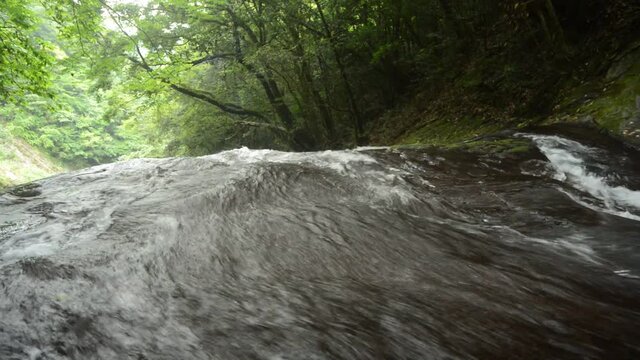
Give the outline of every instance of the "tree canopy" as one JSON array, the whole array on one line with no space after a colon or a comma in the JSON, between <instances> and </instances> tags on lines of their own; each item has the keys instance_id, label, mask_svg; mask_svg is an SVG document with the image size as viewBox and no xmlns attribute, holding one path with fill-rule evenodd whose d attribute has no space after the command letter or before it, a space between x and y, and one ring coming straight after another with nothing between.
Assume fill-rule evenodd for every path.
<instances>
[{"instance_id":1,"label":"tree canopy","mask_svg":"<svg viewBox=\"0 0 640 360\"><path fill-rule=\"evenodd\" d=\"M256 0L168 0L130 1L86 0L25 1L6 0L0 4L0 101L12 103L29 99L28 116L5 115L17 132L35 126L47 133L47 124L73 122L78 129L95 129L92 136L73 134L87 144L106 144L126 140L136 145L126 147L137 154L166 155L202 154L240 145L304 150L349 146L366 143L373 119L403 103L412 91L428 89L435 96L451 87L471 88L483 104L525 112L544 108L557 79L573 76L576 64L586 59L583 48L606 55L637 35L631 29L638 24L638 5L627 1L529 0L302 0L280 1ZM93 163L124 155L122 145L83 155ZM60 149L68 140L57 142L39 133L35 142L41 146ZM59 99L41 106L29 96ZM616 32L616 42L598 40L603 36ZM82 104L70 104L84 97Z\"/></svg>"},{"instance_id":2,"label":"tree canopy","mask_svg":"<svg viewBox=\"0 0 640 360\"><path fill-rule=\"evenodd\" d=\"M30 36L35 27L37 17L25 1L13 0L7 0L0 3L0 100L15 100L27 93L45 94L49 83L49 75L47 68L52 62L52 56L46 42L35 37Z\"/></svg>"}]
</instances>

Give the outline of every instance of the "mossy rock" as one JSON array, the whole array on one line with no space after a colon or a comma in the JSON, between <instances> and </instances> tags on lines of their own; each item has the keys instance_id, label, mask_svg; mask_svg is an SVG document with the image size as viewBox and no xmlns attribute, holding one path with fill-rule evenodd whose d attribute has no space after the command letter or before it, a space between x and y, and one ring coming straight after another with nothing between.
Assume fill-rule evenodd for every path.
<instances>
[{"instance_id":1,"label":"mossy rock","mask_svg":"<svg viewBox=\"0 0 640 360\"><path fill-rule=\"evenodd\" d=\"M445 144L406 144L393 146L394 148L404 150L412 150L433 149L437 151L450 151L467 153L482 157L487 156L498 158L512 158L539 157L539 152L537 148L528 138L512 138L514 131L506 131L484 136L475 140L458 142Z\"/></svg>"},{"instance_id":2,"label":"mossy rock","mask_svg":"<svg viewBox=\"0 0 640 360\"><path fill-rule=\"evenodd\" d=\"M567 92L556 108L559 112L558 116L550 118L547 123L567 122L586 123L592 123L614 134L620 135L629 141L640 143L640 105L638 100L640 96L640 50L636 50L622 58L612 65L608 75L599 81L591 81L574 87Z\"/></svg>"},{"instance_id":3,"label":"mossy rock","mask_svg":"<svg viewBox=\"0 0 640 360\"><path fill-rule=\"evenodd\" d=\"M404 145L434 145L445 146L454 145L462 142L482 135L494 133L506 127L505 122L497 121L475 117L468 117L457 119L446 119L448 118L437 119L427 122L421 127L411 131L400 140L399 144Z\"/></svg>"},{"instance_id":4,"label":"mossy rock","mask_svg":"<svg viewBox=\"0 0 640 360\"><path fill-rule=\"evenodd\" d=\"M480 140L466 143L462 145L467 151L478 153L520 153L529 151L531 149L532 145L530 141L525 139L509 138L510 139L486 140Z\"/></svg>"},{"instance_id":5,"label":"mossy rock","mask_svg":"<svg viewBox=\"0 0 640 360\"><path fill-rule=\"evenodd\" d=\"M530 157L537 154L538 150L529 139L521 138L515 138L511 137L507 138L499 138L480 139L447 146L448 149L455 150L459 150L481 156L489 156L499 158L511 158Z\"/></svg>"}]
</instances>

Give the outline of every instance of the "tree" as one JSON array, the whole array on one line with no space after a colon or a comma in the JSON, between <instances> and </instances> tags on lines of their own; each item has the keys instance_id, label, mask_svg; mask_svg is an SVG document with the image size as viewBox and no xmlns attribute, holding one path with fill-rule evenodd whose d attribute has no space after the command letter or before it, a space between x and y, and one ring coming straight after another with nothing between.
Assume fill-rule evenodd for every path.
<instances>
[{"instance_id":1,"label":"tree","mask_svg":"<svg viewBox=\"0 0 640 360\"><path fill-rule=\"evenodd\" d=\"M29 7L30 3L20 0L5 0L0 3L0 102L12 102L20 100L24 95L29 93L47 95L47 89L50 84L48 68L53 60L50 48L46 42L31 36L37 25L38 18Z\"/></svg>"},{"instance_id":2,"label":"tree","mask_svg":"<svg viewBox=\"0 0 640 360\"><path fill-rule=\"evenodd\" d=\"M278 2L263 0L152 0L143 6L130 3L114 3L103 0L57 0L44 2L48 13L57 23L59 33L75 55L90 64L91 77L97 80L94 87L108 92L114 87L146 104L135 109L154 113L138 117L154 125L137 127L139 131L173 134L174 139L162 138L162 144L176 153L200 152L235 145L275 146L298 150L351 146L364 143L371 120L401 103L415 89L428 89L436 98L439 91L460 87L473 90L474 96L495 106L507 106L505 99L515 99L526 108L551 92L544 73L565 67L580 53L571 49L582 45L578 33L591 24L617 21L606 18L607 9L622 6L622 0L610 3L548 0L476 0L295 0ZM52 59L43 42L28 36L34 25L18 19L30 16L29 7L13 1L2 5L13 17L3 16L3 21L21 24L23 42L31 46L27 52L14 51L12 56L43 56L40 65L20 67L20 59L9 64L27 72L7 71L2 89L19 94L20 83L25 92L43 92L46 86L47 70ZM113 26L109 29L101 27L104 13ZM573 11L584 15L572 17ZM43 86L29 88L31 83Z\"/></svg>"}]
</instances>

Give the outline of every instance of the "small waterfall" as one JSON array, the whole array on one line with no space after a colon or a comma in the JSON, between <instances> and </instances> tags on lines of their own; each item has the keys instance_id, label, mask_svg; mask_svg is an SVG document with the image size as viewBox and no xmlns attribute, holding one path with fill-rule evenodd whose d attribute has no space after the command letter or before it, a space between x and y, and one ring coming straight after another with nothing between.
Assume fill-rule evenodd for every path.
<instances>
[{"instance_id":1,"label":"small waterfall","mask_svg":"<svg viewBox=\"0 0 640 360\"><path fill-rule=\"evenodd\" d=\"M640 191L631 190L626 187L610 185L608 178L616 175L610 171L607 162L610 156L599 149L590 147L575 141L557 136L537 135L522 135L532 139L549 161L554 171L554 178L571 186L578 190L586 193L601 201L603 206L600 210L608 213L627 218L640 221L640 195ZM573 195L566 193L576 201L587 207L594 209L594 205L586 202Z\"/></svg>"}]
</instances>

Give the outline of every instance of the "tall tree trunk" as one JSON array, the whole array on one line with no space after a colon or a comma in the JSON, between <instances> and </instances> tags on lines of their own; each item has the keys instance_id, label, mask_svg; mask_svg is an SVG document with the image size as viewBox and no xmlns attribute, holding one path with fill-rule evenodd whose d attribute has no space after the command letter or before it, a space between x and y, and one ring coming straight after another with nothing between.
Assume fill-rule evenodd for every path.
<instances>
[{"instance_id":1,"label":"tall tree trunk","mask_svg":"<svg viewBox=\"0 0 640 360\"><path fill-rule=\"evenodd\" d=\"M564 52L568 52L568 47L565 38L564 32L561 24L555 10L552 0L545 0L546 11L549 17L552 26L554 31L553 39L561 48Z\"/></svg>"},{"instance_id":2,"label":"tall tree trunk","mask_svg":"<svg viewBox=\"0 0 640 360\"><path fill-rule=\"evenodd\" d=\"M354 127L356 144L361 145L365 143L364 134L364 129L362 116L357 104L354 93L341 57L338 51L336 42L330 27L327 21L321 4L319 0L314 0L317 10L324 28L325 35L328 39L338 67L340 75L344 83L345 90L347 94L348 99L354 118Z\"/></svg>"},{"instance_id":3,"label":"tall tree trunk","mask_svg":"<svg viewBox=\"0 0 640 360\"><path fill-rule=\"evenodd\" d=\"M449 0L439 0L439 2L443 12L445 22L454 32L457 38L461 39L463 36L461 29L460 31L460 26L455 14L452 8Z\"/></svg>"},{"instance_id":4,"label":"tall tree trunk","mask_svg":"<svg viewBox=\"0 0 640 360\"><path fill-rule=\"evenodd\" d=\"M299 30L288 23L287 28L294 44L292 51L299 60L300 64L297 68L297 75L302 86L301 91L306 103L309 103L309 100L318 111L322 120L323 125L327 134L327 137L330 142L335 141L335 127L332 115L326 103L322 98L317 88L313 79L311 66L306 58L306 54L302 45Z\"/></svg>"},{"instance_id":5,"label":"tall tree trunk","mask_svg":"<svg viewBox=\"0 0 640 360\"><path fill-rule=\"evenodd\" d=\"M287 105L284 100L284 95L273 78L273 77L268 74L263 73L253 65L248 63L244 59L244 55L241 48L241 44L240 35L238 30L239 24L234 23L233 32L234 40L235 44L236 60L255 76L263 88L270 104L276 113L281 122L287 130L292 130L294 125L294 116Z\"/></svg>"}]
</instances>

